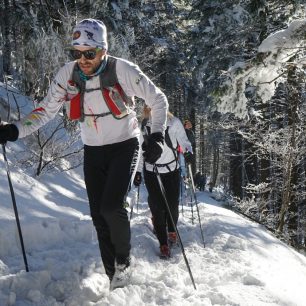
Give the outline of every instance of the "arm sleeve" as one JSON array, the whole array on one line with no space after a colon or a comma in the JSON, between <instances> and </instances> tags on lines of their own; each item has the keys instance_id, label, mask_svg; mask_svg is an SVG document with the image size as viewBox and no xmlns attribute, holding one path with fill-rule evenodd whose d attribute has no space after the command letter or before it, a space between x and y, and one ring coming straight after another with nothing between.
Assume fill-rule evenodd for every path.
<instances>
[{"instance_id":1,"label":"arm sleeve","mask_svg":"<svg viewBox=\"0 0 306 306\"><path fill-rule=\"evenodd\" d=\"M15 123L19 131L19 138L24 137L34 132L54 118L55 116L61 108L63 104L66 99L66 89L67 80L64 75L67 75L66 68L67 67L63 67L58 73L53 81L50 86L47 94L43 101L30 113L19 121Z\"/></svg>"},{"instance_id":2,"label":"arm sleeve","mask_svg":"<svg viewBox=\"0 0 306 306\"><path fill-rule=\"evenodd\" d=\"M183 125L179 119L177 118L175 118L174 123L176 134L176 138L180 146L182 147L183 151L184 152L188 151L192 153L193 153L192 147L190 141L189 141L187 136Z\"/></svg>"},{"instance_id":3,"label":"arm sleeve","mask_svg":"<svg viewBox=\"0 0 306 306\"><path fill-rule=\"evenodd\" d=\"M147 105L151 108L151 115L152 119L151 132L153 133L162 131L163 135L166 128L166 120L168 108L168 102L166 97L164 93L142 72L138 66L134 64L124 60L118 60L116 65L116 69L118 80L123 89L128 96L136 96L143 99Z\"/></svg>"}]
</instances>

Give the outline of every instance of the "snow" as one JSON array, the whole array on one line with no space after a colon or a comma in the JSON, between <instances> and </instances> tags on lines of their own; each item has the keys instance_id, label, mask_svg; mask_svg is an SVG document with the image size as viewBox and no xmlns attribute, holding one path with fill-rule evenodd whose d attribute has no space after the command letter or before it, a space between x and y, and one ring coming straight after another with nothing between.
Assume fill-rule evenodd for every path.
<instances>
[{"instance_id":1,"label":"snow","mask_svg":"<svg viewBox=\"0 0 306 306\"><path fill-rule=\"evenodd\" d=\"M151 229L150 217L145 186L141 186L139 204L135 204L136 190L131 191L129 196L130 204L134 203L133 215L131 220L133 272L130 286L109 292L109 283L102 265L95 232L90 218L81 168L63 173L49 173L38 179L30 177L22 170L10 165L11 173L20 219L29 268L29 273L25 271L3 158L0 157L0 305L26 306L30 305L45 306L63 305L67 306L112 305L228 305L259 306L268 305L305 306L306 258L275 238L259 225L248 220L223 207L206 192L197 192L199 211L204 232L206 247L203 247L198 219L195 207L193 207L194 217L194 225L191 220L191 208L186 198L186 205L180 207L180 215L178 227L184 246L186 257L190 265L197 289L194 289L179 246L173 249L173 256L168 262L158 258L158 243ZM8 159L13 154L9 146L7 150Z\"/></svg>"},{"instance_id":2,"label":"snow","mask_svg":"<svg viewBox=\"0 0 306 306\"><path fill-rule=\"evenodd\" d=\"M286 49L291 49L290 53L292 52L292 48L298 48L299 46L303 46L303 42L300 37L295 34L305 27L306 20L295 20L289 25L287 29L281 30L276 32L272 34L264 40L258 48L258 52L262 52L264 53L268 52L277 53L281 49L288 48Z\"/></svg>"},{"instance_id":3,"label":"snow","mask_svg":"<svg viewBox=\"0 0 306 306\"><path fill-rule=\"evenodd\" d=\"M228 91L224 96L220 97L220 103L217 110L224 113L228 112L235 113L236 117L245 118L248 114L247 106L248 100L245 95L248 83L253 87L257 89L257 96L261 99L263 103L267 103L272 97L278 84L284 81L283 75L286 71L288 63L296 52L304 48L304 44L303 35L304 35L306 19L296 20L291 22L286 29L273 33L263 40L258 49L258 56L262 57L261 61L255 65L248 61L244 62L239 62L230 67L227 72L228 79L223 83L228 87ZM301 57L295 60L297 65L301 66L305 65L305 57Z\"/></svg>"}]
</instances>

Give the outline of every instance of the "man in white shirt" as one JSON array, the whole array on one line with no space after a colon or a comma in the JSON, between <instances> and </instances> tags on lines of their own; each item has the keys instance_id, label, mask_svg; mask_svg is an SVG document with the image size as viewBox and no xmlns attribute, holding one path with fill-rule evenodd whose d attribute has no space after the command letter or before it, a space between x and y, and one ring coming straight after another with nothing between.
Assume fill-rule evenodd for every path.
<instances>
[{"instance_id":1,"label":"man in white shirt","mask_svg":"<svg viewBox=\"0 0 306 306\"><path fill-rule=\"evenodd\" d=\"M84 19L77 24L73 31L71 54L74 61L68 63L60 69L52 83L44 100L40 103L39 107L18 122L7 124L0 126L0 143L17 140L34 132L51 120L64 105L69 105L69 114L73 120L80 120L81 136L84 146L84 175L93 223L96 229L102 258L106 273L110 280L110 289L124 286L128 283L130 272L130 226L126 210L123 206L125 196L128 190L132 177L139 148L138 137L140 133L133 103L134 96L144 99L152 111L152 132L143 158L150 163L155 163L162 153L168 106L167 98L139 68L138 66L126 60L112 57L107 54L108 45L106 28L102 21L91 19Z\"/></svg>"}]
</instances>

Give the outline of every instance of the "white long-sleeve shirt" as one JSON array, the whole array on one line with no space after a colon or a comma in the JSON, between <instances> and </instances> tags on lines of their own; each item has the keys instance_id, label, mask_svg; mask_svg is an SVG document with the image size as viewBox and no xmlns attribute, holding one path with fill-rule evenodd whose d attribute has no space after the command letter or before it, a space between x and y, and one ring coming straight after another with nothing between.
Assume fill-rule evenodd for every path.
<instances>
[{"instance_id":1,"label":"white long-sleeve shirt","mask_svg":"<svg viewBox=\"0 0 306 306\"><path fill-rule=\"evenodd\" d=\"M117 78L124 92L129 96L136 96L145 100L145 103L151 108L152 118L152 132L160 132L164 133L166 126L166 119L168 107L167 98L159 88L140 70L138 66L124 59L117 58L116 67ZM138 137L140 133L136 116L136 114L133 110L129 115L119 120L110 115L103 117L95 118L92 116L85 116L84 122L80 122L81 132L81 137L84 144L91 146L98 146L121 142L134 137ZM19 138L25 137L37 130L53 118L66 102L67 90L67 83L71 78L72 72L76 61L68 63L60 69L50 87L46 96L37 109L33 110L30 114L15 123L19 131ZM101 90L95 90L84 93L84 113L89 114L97 114L109 111L108 107L105 102ZM86 89L91 89L100 88L100 83L99 74L86 81Z\"/></svg>"},{"instance_id":2,"label":"white long-sleeve shirt","mask_svg":"<svg viewBox=\"0 0 306 306\"><path fill-rule=\"evenodd\" d=\"M192 153L192 147L190 142L187 137L185 130L182 123L177 117L173 116L168 116L167 121L168 133L172 144L175 150L178 143L184 152L188 151ZM158 167L159 173L167 173L179 168L179 162L174 160L178 157L178 153L176 149L175 152L167 145L165 140L163 152L160 158L156 162L157 165L168 164L168 167ZM142 172L144 166L147 171L154 172L154 165L145 162L145 165L144 163L142 154L140 154L140 159L137 171ZM141 145L143 141L143 136L141 133L140 138ZM146 125L151 127L151 121L149 120Z\"/></svg>"}]
</instances>

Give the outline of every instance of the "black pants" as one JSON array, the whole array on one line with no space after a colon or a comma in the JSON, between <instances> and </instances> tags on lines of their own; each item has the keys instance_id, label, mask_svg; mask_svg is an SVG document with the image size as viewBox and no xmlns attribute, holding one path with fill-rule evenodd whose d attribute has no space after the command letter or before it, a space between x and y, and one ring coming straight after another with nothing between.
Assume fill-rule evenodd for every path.
<instances>
[{"instance_id":1,"label":"black pants","mask_svg":"<svg viewBox=\"0 0 306 306\"><path fill-rule=\"evenodd\" d=\"M139 145L137 137L123 142L104 146L84 146L84 173L92 220L97 232L98 240L102 259L106 273L111 280L115 271L115 261L119 264L126 264L129 259L130 249L130 240L131 236L130 231L130 225L126 209L123 206L125 196L128 190L132 173L134 170L139 149Z\"/></svg>"},{"instance_id":2,"label":"black pants","mask_svg":"<svg viewBox=\"0 0 306 306\"><path fill-rule=\"evenodd\" d=\"M148 202L153 218L153 223L160 245L164 245L167 244L167 232L174 232L175 230L168 213L164 199L155 173L144 170L144 178L147 190L148 190ZM160 174L161 179L165 190L167 200L175 225L177 224L179 213L179 201L180 181L180 177L179 170L175 170L175 171L167 173Z\"/></svg>"}]
</instances>

